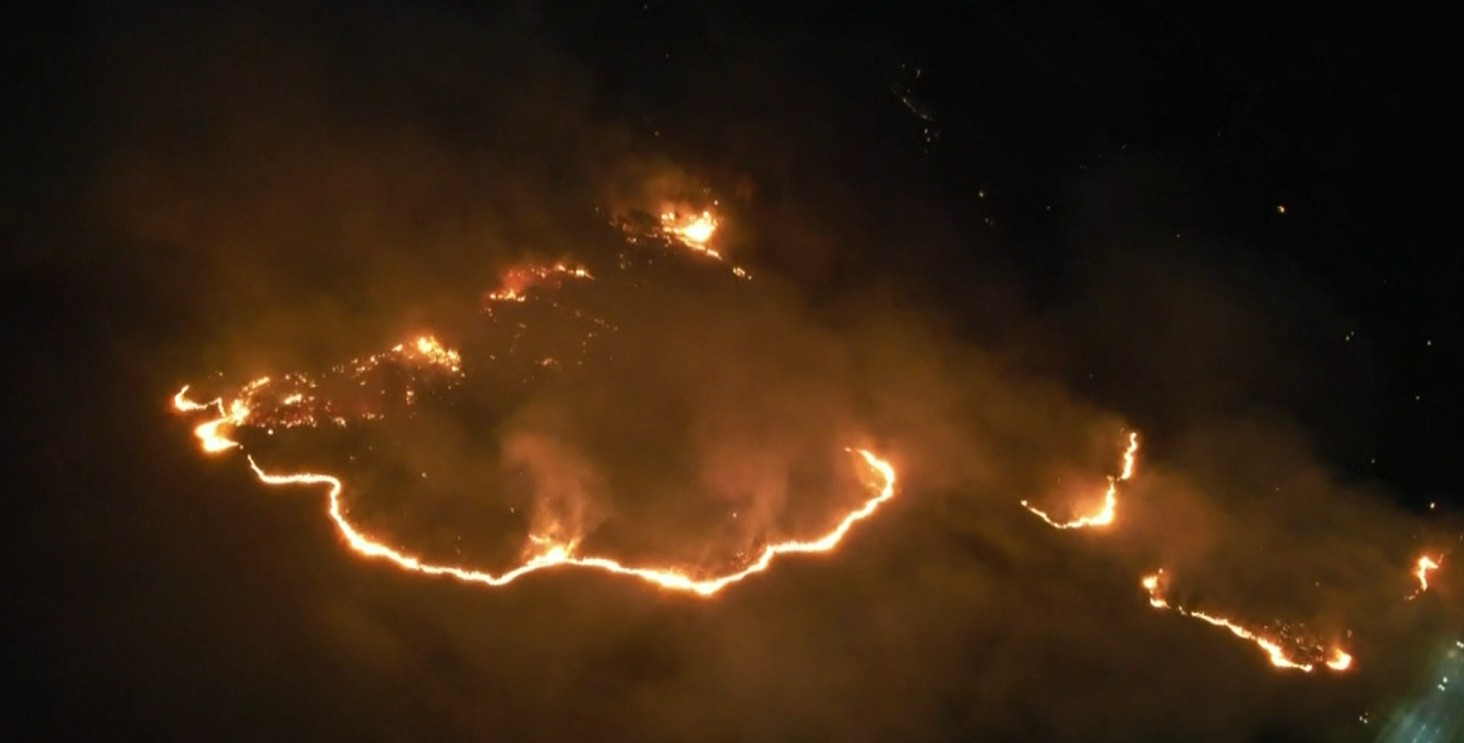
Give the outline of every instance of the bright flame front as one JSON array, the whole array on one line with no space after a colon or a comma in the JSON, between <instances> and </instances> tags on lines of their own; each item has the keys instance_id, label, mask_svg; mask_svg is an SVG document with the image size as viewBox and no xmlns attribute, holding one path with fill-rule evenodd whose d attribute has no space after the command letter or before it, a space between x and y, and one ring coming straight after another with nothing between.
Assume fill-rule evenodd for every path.
<instances>
[{"instance_id":1,"label":"bright flame front","mask_svg":"<svg viewBox=\"0 0 1464 743\"><path fill-rule=\"evenodd\" d=\"M1254 644L1266 653L1270 663L1277 668L1298 670L1308 673L1312 672L1318 664L1324 665L1332 671L1339 672L1350 669L1354 660L1351 655L1339 647L1333 647L1320 657L1300 658L1304 648L1284 647L1282 638L1257 632L1229 618L1216 614L1172 604L1164 596L1164 571L1160 570L1141 579L1141 585L1147 593L1149 602L1155 609L1168 610L1226 630L1235 636Z\"/></svg>"},{"instance_id":2,"label":"bright flame front","mask_svg":"<svg viewBox=\"0 0 1464 743\"><path fill-rule=\"evenodd\" d=\"M433 576L445 576L469 583L501 587L529 574L553 567L573 567L640 579L666 589L709 596L752 575L765 572L779 555L821 553L835 550L855 524L866 519L896 495L896 472L891 464L867 449L852 450L878 481L874 494L843 516L831 529L812 539L783 541L767 545L756 558L737 571L711 576L695 576L676 568L633 566L608 557L574 554L575 545L549 542L531 537L539 549L522 563L498 574L466 566L431 562L368 534L349 519L342 501L343 482L332 474L311 472L278 473L265 471L251 456L247 461L260 482L272 486L316 485L326 487L326 513L350 549L367 558L383 560L403 570ZM220 415L194 429L202 450L211 454L240 446L238 442L227 437L226 431L247 421L247 409L240 400L199 403L188 398L186 386L173 397L174 408L182 413L215 409ZM432 358L447 358L445 349L427 343ZM255 390L267 384L266 380L252 384Z\"/></svg>"},{"instance_id":3,"label":"bright flame front","mask_svg":"<svg viewBox=\"0 0 1464 743\"><path fill-rule=\"evenodd\" d=\"M1022 506L1048 524L1059 529L1071 529L1109 526L1115 521L1117 513L1117 496L1119 485L1130 480L1133 476L1138 448L1138 437L1136 432L1130 432L1127 447L1123 455L1121 473L1116 476L1110 476L1109 483L1104 495L1101 507L1093 513L1066 521L1058 521L1025 500L1021 501Z\"/></svg>"},{"instance_id":4,"label":"bright flame front","mask_svg":"<svg viewBox=\"0 0 1464 743\"><path fill-rule=\"evenodd\" d=\"M715 257L721 257L714 251L709 250L706 246L718 229L720 223L710 210L704 210L699 214L681 215L674 211L664 212L661 216L662 225L666 233L695 249L699 249Z\"/></svg>"}]
</instances>

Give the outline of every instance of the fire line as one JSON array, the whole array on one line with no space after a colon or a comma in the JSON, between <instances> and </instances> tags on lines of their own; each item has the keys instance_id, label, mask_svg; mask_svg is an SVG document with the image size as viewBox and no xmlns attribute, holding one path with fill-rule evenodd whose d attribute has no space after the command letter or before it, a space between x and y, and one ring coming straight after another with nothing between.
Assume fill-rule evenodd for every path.
<instances>
[{"instance_id":1,"label":"fire line","mask_svg":"<svg viewBox=\"0 0 1464 743\"><path fill-rule=\"evenodd\" d=\"M1033 506L1026 500L1020 501L1023 507L1050 525L1058 529L1070 529L1108 526L1115 521L1117 513L1117 491L1120 483L1130 480L1133 476L1138 448L1137 432L1129 432L1128 445L1123 456L1123 464L1120 475L1110 477L1101 508L1091 514L1063 522L1057 521L1047 513Z\"/></svg>"},{"instance_id":2,"label":"fire line","mask_svg":"<svg viewBox=\"0 0 1464 743\"><path fill-rule=\"evenodd\" d=\"M709 596L748 577L766 571L779 555L825 553L835 549L855 524L868 518L896 495L896 472L891 464L867 449L852 449L880 479L879 491L844 516L830 531L809 540L790 540L766 545L756 560L739 570L714 577L697 578L676 569L632 566L604 556L579 556L572 554L572 545L553 544L508 571L496 574L463 566L432 563L369 536L347 518L341 497L345 486L339 478L328 474L311 472L273 473L266 471L249 455L248 462L259 481L269 486L316 485L326 486L327 514L350 549L367 558L383 560L405 570L426 575L451 577L463 582L501 587L532 573L545 569L576 567L636 578L666 589ZM244 424L250 409L238 399L227 404L220 399L201 404L188 398L186 386L172 398L178 412L193 412L214 408L220 417L202 423L193 430L205 453L217 453L241 447L222 430Z\"/></svg>"},{"instance_id":3,"label":"fire line","mask_svg":"<svg viewBox=\"0 0 1464 743\"><path fill-rule=\"evenodd\" d=\"M1308 673L1314 670L1318 663L1300 660L1289 654L1277 639L1260 634L1222 616L1173 604L1164 597L1162 584L1164 573L1163 569L1144 577L1140 583L1148 595L1149 602L1155 609L1168 610L1227 630L1235 636L1253 643L1266 653L1271 664L1279 669L1293 669ZM1353 660L1352 656L1340 648L1334 647L1321 663L1331 670L1337 672L1346 671L1352 666Z\"/></svg>"}]
</instances>

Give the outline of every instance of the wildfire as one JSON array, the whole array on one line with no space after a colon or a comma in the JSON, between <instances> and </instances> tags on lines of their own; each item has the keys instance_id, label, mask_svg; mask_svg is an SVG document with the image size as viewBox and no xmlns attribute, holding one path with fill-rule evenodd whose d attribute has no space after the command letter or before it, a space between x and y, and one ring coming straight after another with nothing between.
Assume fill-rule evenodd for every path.
<instances>
[{"instance_id":1,"label":"wildfire","mask_svg":"<svg viewBox=\"0 0 1464 743\"><path fill-rule=\"evenodd\" d=\"M661 216L662 230L688 247L716 258L721 258L720 254L707 246L720 225L719 221L710 210L704 210L699 214L682 215L675 211L663 212Z\"/></svg>"},{"instance_id":2,"label":"wildfire","mask_svg":"<svg viewBox=\"0 0 1464 743\"><path fill-rule=\"evenodd\" d=\"M694 213L685 215L673 210L663 212L660 217L661 231L673 241L693 251L721 261L724 256L709 245L720 226L720 220L712 211L704 209L699 215ZM739 278L746 279L752 278L741 266L732 265L731 272Z\"/></svg>"},{"instance_id":3,"label":"wildfire","mask_svg":"<svg viewBox=\"0 0 1464 743\"><path fill-rule=\"evenodd\" d=\"M527 292L531 289L551 281L555 281L567 278L578 279L594 279L585 267L558 262L553 264L542 264L527 262L507 269L502 275L498 289L485 293L484 298L485 302L501 302L505 301L522 302L527 299Z\"/></svg>"},{"instance_id":4,"label":"wildfire","mask_svg":"<svg viewBox=\"0 0 1464 743\"><path fill-rule=\"evenodd\" d=\"M392 349L393 352L410 356L414 355L429 364L438 366L455 373L461 373L461 358L459 353L455 350L444 347L435 338L428 336L423 336L418 338L409 345L405 344L399 344ZM295 399L286 398L286 402L297 404L302 396L296 395L290 396Z\"/></svg>"},{"instance_id":5,"label":"wildfire","mask_svg":"<svg viewBox=\"0 0 1464 743\"><path fill-rule=\"evenodd\" d=\"M1253 643L1266 653L1271 664L1277 668L1298 670L1311 673L1319 662L1336 673L1350 669L1353 662L1352 656L1340 648L1332 648L1325 656L1306 660L1299 660L1281 644L1281 639L1260 634L1225 617L1172 604L1163 595L1163 569L1143 578L1141 584L1148 595L1149 604L1157 609L1168 610L1227 630L1237 637Z\"/></svg>"},{"instance_id":6,"label":"wildfire","mask_svg":"<svg viewBox=\"0 0 1464 743\"><path fill-rule=\"evenodd\" d=\"M376 540L360 531L345 517L340 497L344 487L339 479L326 474L302 473L281 475L264 472L251 458L249 464L261 482L271 485L327 484L327 513L351 549L366 557L385 560L405 570L433 576L448 576L464 582L495 586L504 586L526 575L551 567L577 567L640 579L666 589L709 596L750 576L767 570L775 558L782 554L830 552L837 546L854 524L870 516L879 507L894 497L896 477L892 465L867 450L855 450L883 481L878 492L844 517L835 527L820 537L805 541L793 540L767 545L756 560L740 570L715 577L697 578L676 569L629 566L608 557L573 555L573 545L552 544L514 568L498 574L461 566L430 563Z\"/></svg>"},{"instance_id":7,"label":"wildfire","mask_svg":"<svg viewBox=\"0 0 1464 743\"><path fill-rule=\"evenodd\" d=\"M438 562L384 541L349 519L342 478L325 472L277 472L264 469L249 452L245 458L259 482L269 487L320 486L325 490L325 513L348 548L359 556L419 575L449 577L468 584L499 587L541 570L574 568L636 579L666 590L708 597L770 568L780 555L833 552L857 523L869 518L896 495L896 471L890 463L867 449L849 449L868 476L869 495L819 536L769 543L723 574L673 566L630 565L608 556L582 553L581 535L538 530L527 535L518 562L497 573L469 565ZM237 430L308 427L382 418L398 404L415 405L424 381L443 380L452 385L463 376L462 355L430 335L420 335L375 354L352 359L319 375L290 374L254 379L228 395L201 402L191 399L186 385L171 398L175 411L204 419L192 429L201 450L208 456L246 447L234 437ZM1220 614L1172 603L1166 596L1167 577L1161 569L1140 579L1151 606L1221 628L1261 649L1275 668L1310 673L1322 666L1339 673L1352 669L1354 658L1340 647L1327 647L1299 625L1274 623L1257 630ZM580 353L598 333L614 332L618 328L595 315L556 303L548 294L568 281L594 280L586 267L562 261L553 263L526 262L504 271L497 289L483 293L481 311L491 315L497 302L546 304L584 322L586 330ZM682 248L723 262L723 255L711 247L721 222L709 208L698 212L663 211L658 225L651 214L639 213L642 221L624 226L629 243L644 237L667 251ZM1024 500L1020 505L1056 529L1106 528L1116 522L1119 490L1135 476L1139 446L1138 432L1128 431L1118 474L1110 475L1099 507L1064 522ZM1439 568L1444 556L1422 555L1411 572L1419 584L1409 600L1429 590L1429 573ZM547 369L560 366L556 358L527 359ZM516 321L515 312L507 309L497 321ZM511 331L516 342L526 326L520 321ZM736 277L749 278L740 267L731 267Z\"/></svg>"},{"instance_id":8,"label":"wildfire","mask_svg":"<svg viewBox=\"0 0 1464 743\"><path fill-rule=\"evenodd\" d=\"M1428 574L1432 571L1439 569L1441 565L1442 557L1436 560L1428 555L1423 555L1418 558L1413 575L1418 582L1418 588L1406 598L1410 600L1414 599L1429 589Z\"/></svg>"},{"instance_id":9,"label":"wildfire","mask_svg":"<svg viewBox=\"0 0 1464 743\"><path fill-rule=\"evenodd\" d=\"M757 558L738 571L701 578L673 568L631 566L604 556L581 556L574 554L576 542L562 543L531 535L529 542L538 546L536 553L517 566L498 574L465 566L432 563L368 535L348 519L341 497L344 488L340 478L324 473L303 472L284 474L266 472L250 455L247 462L261 483L272 486L327 485L326 513L350 549L367 558L384 560L404 570L434 576L448 576L464 582L502 587L526 575L552 567L576 567L640 579L666 589L709 596L752 575L766 571L779 555L830 552L838 546L850 529L895 496L896 475L892 464L867 450L859 449L855 451L880 481L876 493L845 515L832 529L814 539L790 540L767 545ZM247 419L247 409L237 400L227 406L220 400L200 404L188 398L186 386L173 397L175 409L184 413L216 408L221 416L194 429L204 451L213 453L241 446L221 432L225 426L241 426Z\"/></svg>"},{"instance_id":10,"label":"wildfire","mask_svg":"<svg viewBox=\"0 0 1464 743\"><path fill-rule=\"evenodd\" d=\"M241 425L248 419L249 409L242 399L235 399L226 406L221 397L205 403L198 403L185 397L190 386L185 385L173 398L174 408L181 412L188 412L206 410L213 406L220 417L206 421L195 428L194 433L203 451L210 454L221 452L238 446L237 442L230 439L220 431Z\"/></svg>"},{"instance_id":11,"label":"wildfire","mask_svg":"<svg viewBox=\"0 0 1464 743\"><path fill-rule=\"evenodd\" d=\"M202 411L213 407L218 413L219 417L203 422L194 429L195 436L199 439L202 450L210 454L221 452L239 446L224 432L243 424L250 418L251 409L248 400L256 392L271 382L270 377L262 377L243 385L239 396L226 404L221 397L205 403L198 403L185 397L190 386L185 385L173 398L174 409L183 412Z\"/></svg>"},{"instance_id":12,"label":"wildfire","mask_svg":"<svg viewBox=\"0 0 1464 743\"><path fill-rule=\"evenodd\" d=\"M467 566L435 563L371 536L350 521L341 497L344 487L341 478L324 472L267 472L248 454L248 463L260 482L270 486L309 485L326 486L326 513L350 549L364 557L386 561L403 570L490 586L503 586L523 576L550 567L575 567L641 579L666 589L708 596L769 568L779 555L821 553L834 550L854 525L867 518L895 495L896 475L892 465L868 450L854 450L878 481L873 495L845 514L828 532L811 539L770 543L737 570L719 575L701 575L670 567L632 566L604 556L578 554L579 540L533 533L527 537L525 557L518 565L497 574ZM352 421L382 417L377 370L390 363L415 375L423 372L444 373L451 379L463 375L460 352L447 347L431 336L425 335L396 345L386 352L350 360L320 378L290 373L277 381L264 377L244 385L228 399L221 397L202 403L189 398L187 385L173 395L173 407L180 413L212 412L213 416L193 428L202 451L209 454L244 448L233 436L236 429L248 426L274 431L274 427L313 426L326 422L344 425ZM593 280L586 267L560 262L550 264L530 262L508 268L501 277L499 287L482 295L486 312L494 302L526 302L535 289L558 289L565 280ZM670 210L662 214L658 233L669 241L720 261L721 254L709 246L721 222L709 209L686 216ZM597 330L614 331L613 325L570 308L570 314L593 323ZM408 405L417 399L416 385L410 381L401 395ZM733 266L734 275L747 279L747 272ZM558 364L552 357L538 360L541 365Z\"/></svg>"},{"instance_id":13,"label":"wildfire","mask_svg":"<svg viewBox=\"0 0 1464 743\"><path fill-rule=\"evenodd\" d=\"M1117 491L1120 483L1130 480L1133 476L1138 448L1137 432L1130 432L1127 447L1123 455L1123 462L1121 472L1118 476L1110 476L1108 486L1105 492L1102 507L1093 513L1069 521L1061 522L1054 519L1048 514L1032 505L1026 500L1021 501L1021 505L1050 525L1059 529L1069 529L1107 526L1113 523L1116 517L1117 505Z\"/></svg>"},{"instance_id":14,"label":"wildfire","mask_svg":"<svg viewBox=\"0 0 1464 743\"><path fill-rule=\"evenodd\" d=\"M635 211L612 220L612 224L624 232L628 243L637 244L645 239L652 244L685 249L695 254L708 257L720 262L725 261L724 255L713 246L723 222L713 208L702 208L700 212L684 203L664 202L658 215ZM739 279L751 279L751 275L741 266L729 265L731 273ZM715 207L715 200L710 203Z\"/></svg>"},{"instance_id":15,"label":"wildfire","mask_svg":"<svg viewBox=\"0 0 1464 743\"><path fill-rule=\"evenodd\" d=\"M214 410L218 415L196 426L193 432L205 453L213 454L239 447L239 443L229 436L232 431L258 419L267 421L271 427L309 427L326 420L342 426L350 419L377 419L382 414L371 408L358 406L347 410L314 393L322 385L364 386L369 376L389 363L405 369L429 371L455 378L462 375L460 354L428 334L397 345L385 352L350 360L331 369L329 374L317 379L298 374L288 374L277 380L266 376L245 384L227 401L222 397L200 403L187 397L189 386L184 386L172 399L174 410L184 413ZM415 390L407 389L405 403L415 402Z\"/></svg>"}]
</instances>

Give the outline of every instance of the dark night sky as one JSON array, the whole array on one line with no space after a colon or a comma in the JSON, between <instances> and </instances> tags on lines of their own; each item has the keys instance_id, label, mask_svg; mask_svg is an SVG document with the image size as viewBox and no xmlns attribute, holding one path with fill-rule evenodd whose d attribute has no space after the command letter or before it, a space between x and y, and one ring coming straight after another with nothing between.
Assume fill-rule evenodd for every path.
<instances>
[{"instance_id":1,"label":"dark night sky","mask_svg":"<svg viewBox=\"0 0 1464 743\"><path fill-rule=\"evenodd\" d=\"M1382 715L1412 691L1434 644L1460 625L1464 584L1443 572L1437 601L1411 614L1328 593L1301 616L1376 631L1358 645L1365 671L1343 680L1272 674L1251 648L1147 608L1128 569L1151 558L1295 567L1203 595L1322 575L1366 584L1351 596L1393 595L1378 561L1407 565L1416 533L1457 534L1464 366L1464 265L1451 222L1457 127L1445 84L1452 33L1424 16L1192 9L1161 3L900 3L889 5L658 3L402 3L53 6L5 17L5 177L0 195L12 442L3 557L11 567L5 664L14 683L5 726L20 739L531 739L1368 740L1358 714ZM1034 400L1088 426L1105 411L1139 429L1160 474L1145 492L1180 515L1141 527L1164 546L1058 538L968 492L1023 481L1021 474L932 473L912 450L929 442L1018 440L1060 427L994 411L971 437L886 434L907 463L905 505L835 560L800 563L704 605L591 575L553 576L494 593L402 575L345 554L310 494L262 492L244 468L201 459L165 400L181 383L219 371L244 376L318 351L330 362L480 291L509 259L604 240L594 207L669 165L709 184L729 205L736 257L798 298L792 326L896 327L890 347L930 351L932 388L994 398L1002 412ZM1272 512L1282 524L1336 505L1335 534L1304 529L1285 547L1245 518ZM999 464L1061 455L949 447L941 453ZM1248 493L1297 485L1306 494L1266 505ZM911 420L938 418L934 392ZM1328 549L1348 568L1325 574Z\"/></svg>"}]
</instances>

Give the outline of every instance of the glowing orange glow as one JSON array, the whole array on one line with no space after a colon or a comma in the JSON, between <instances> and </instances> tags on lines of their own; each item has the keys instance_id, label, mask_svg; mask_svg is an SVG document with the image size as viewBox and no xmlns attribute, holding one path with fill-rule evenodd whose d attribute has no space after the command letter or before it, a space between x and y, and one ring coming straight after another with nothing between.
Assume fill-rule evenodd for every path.
<instances>
[{"instance_id":1,"label":"glowing orange glow","mask_svg":"<svg viewBox=\"0 0 1464 743\"><path fill-rule=\"evenodd\" d=\"M1429 589L1428 573L1437 569L1441 567L1442 556L1436 560L1428 555L1422 555L1417 561L1413 574L1418 582L1418 588L1407 597L1410 601L1425 592Z\"/></svg>"},{"instance_id":2,"label":"glowing orange glow","mask_svg":"<svg viewBox=\"0 0 1464 743\"><path fill-rule=\"evenodd\" d=\"M685 203L663 202L660 214L648 223L634 217L616 219L613 223L625 232L629 243L637 244L644 238L649 238L650 243L685 249L695 254L708 257L718 261L725 261L724 254L714 247L723 223L722 219L714 209L718 202L712 200L712 207L697 211ZM752 276L742 266L730 265L730 271L735 277L750 280Z\"/></svg>"},{"instance_id":3,"label":"glowing orange glow","mask_svg":"<svg viewBox=\"0 0 1464 743\"><path fill-rule=\"evenodd\" d=\"M1115 521L1117 513L1117 491L1120 483L1130 480L1134 472L1138 447L1137 432L1129 432L1128 445L1123 455L1123 462L1121 472L1118 476L1109 476L1109 483L1104 495L1103 504L1096 512L1067 521L1058 521L1025 500L1021 501L1021 505L1050 525L1059 529L1069 529L1108 526Z\"/></svg>"},{"instance_id":4,"label":"glowing orange glow","mask_svg":"<svg viewBox=\"0 0 1464 743\"><path fill-rule=\"evenodd\" d=\"M262 377L243 385L231 399L216 398L207 402L197 402L188 397L189 386L184 386L172 399L174 410L184 413L212 410L218 415L195 426L194 433L205 453L214 454L238 447L239 443L230 437L233 430L252 422L260 409L275 409L271 424L284 427L313 426L325 419L342 426L348 421L346 415L315 398L313 391L320 383L303 375L291 374L280 380ZM435 337L424 335L405 343L398 344L386 352L351 360L332 369L332 374L340 378L360 380L389 361L410 368L426 368L455 377L462 376L461 358L458 352L444 346ZM353 411L351 417L358 419L379 418L378 412ZM286 388L276 397L270 394L280 387ZM411 402L415 393L409 390L406 401ZM279 414L281 408L290 409L290 415Z\"/></svg>"},{"instance_id":5,"label":"glowing orange glow","mask_svg":"<svg viewBox=\"0 0 1464 743\"><path fill-rule=\"evenodd\" d=\"M704 209L701 213L682 214L674 210L663 212L660 217L662 233L673 241L693 251L721 261L723 257L721 253L709 246L721 224L720 220L710 209ZM730 270L737 278L747 279L752 278L742 267L733 265Z\"/></svg>"},{"instance_id":6,"label":"glowing orange glow","mask_svg":"<svg viewBox=\"0 0 1464 743\"><path fill-rule=\"evenodd\" d=\"M715 577L697 578L675 569L628 566L610 558L597 556L575 556L570 545L553 545L517 566L499 574L465 567L430 563L374 539L360 531L344 516L340 496L344 487L339 479L329 475L312 473L272 474L264 471L250 458L250 464L260 481L270 485L327 485L327 513L350 548L365 557L385 560L403 569L427 575L451 577L464 582L502 587L524 576L550 567L578 567L639 579L666 589L709 596L752 575L766 571L777 556L785 554L829 552L837 546L854 524L870 516L880 506L894 497L896 477L892 466L869 451L860 449L856 451L871 469L878 473L882 481L877 493L843 518L833 529L815 539L786 541L766 546L756 560L740 570Z\"/></svg>"},{"instance_id":7,"label":"glowing orange glow","mask_svg":"<svg viewBox=\"0 0 1464 743\"><path fill-rule=\"evenodd\" d=\"M1313 671L1319 661L1331 670L1339 672L1350 669L1353 663L1352 656L1339 648L1332 648L1324 662L1319 658L1302 660L1297 658L1298 650L1288 652L1280 639L1260 634L1228 618L1211 613L1187 608L1170 603L1163 595L1163 570L1142 578L1141 584L1148 595L1149 602L1154 608L1173 611L1183 616L1190 617L1227 630L1235 636L1253 643L1264 651L1273 666L1282 669L1293 669L1309 673Z\"/></svg>"},{"instance_id":8,"label":"glowing orange glow","mask_svg":"<svg viewBox=\"0 0 1464 743\"><path fill-rule=\"evenodd\" d=\"M327 514L349 547L364 557L387 561L399 568L427 575L452 577L465 582L502 587L522 576L551 567L578 567L641 579L663 588L708 596L768 568L779 555L831 552L855 524L867 518L896 494L894 467L868 450L854 449L880 481L876 493L845 515L827 532L813 539L784 541L765 546L758 556L739 570L717 576L697 576L674 568L630 566L608 557L576 554L578 542L530 534L531 555L517 566L497 574L464 566L432 563L368 535L348 519L341 498L343 483L334 475L313 472L273 473L263 470L250 455L247 461L260 481L267 485L326 485ZM330 402L315 399L311 392L320 383L301 374L286 375L278 385L268 376L247 383L227 402L223 397L200 403L188 397L189 386L182 387L172 398L173 408L180 413L212 412L216 414L193 429L203 452L213 454L243 446L231 436L236 428L253 425L318 425L323 419L344 426L345 415L318 416L311 413L312 408L330 414ZM430 335L396 345L386 353L355 359L332 369L352 382L388 361L443 370L453 375L461 375L461 357L457 351L446 347ZM587 279L585 270L556 266L526 274L540 278L560 273ZM257 404L268 411L257 420L251 415ZM374 418L377 414L357 412L354 417ZM283 394L274 394L280 384L288 387ZM414 393L409 389L406 400L411 401ZM278 405L270 415L268 405Z\"/></svg>"},{"instance_id":9,"label":"glowing orange glow","mask_svg":"<svg viewBox=\"0 0 1464 743\"><path fill-rule=\"evenodd\" d=\"M173 406L176 411L183 412L192 412L205 410L209 408L212 403L198 403L189 399L186 395L191 385L186 385L176 393L173 398Z\"/></svg>"},{"instance_id":10,"label":"glowing orange glow","mask_svg":"<svg viewBox=\"0 0 1464 743\"><path fill-rule=\"evenodd\" d=\"M700 575L676 568L627 565L606 556L578 554L579 539L539 533L528 535L524 560L499 574L463 565L436 564L368 534L349 520L341 495L345 486L338 476L322 472L272 472L262 468L250 454L247 461L260 482L270 486L323 485L327 494L326 513L350 549L367 558L381 560L407 571L500 587L531 573L551 567L576 567L636 578L667 589L708 596L767 569L780 555L821 553L833 551L853 527L895 496L896 473L890 464L866 449L856 453L877 477L878 487L860 506L844 514L830 530L812 539L794 539L768 544L738 569L721 575ZM321 377L287 373L278 384L265 377L245 385L228 399L221 397L204 403L190 399L186 385L173 398L173 407L180 413L212 412L212 416L193 429L202 451L212 454L244 447L234 437L235 430L248 425L274 432L275 427L314 426L329 423L343 426L355 420L373 420L382 417L377 371L388 364L416 373L424 369L457 377L463 375L461 354L426 335L398 344L385 352L350 360ZM564 280L594 279L585 267L563 263L526 262L506 269L497 288L483 295L486 310L492 302L527 302L536 289L558 289ZM720 261L722 255L708 247L720 223L710 209L684 218L667 211L659 227L665 238ZM615 328L594 317L570 309L571 313L612 332ZM400 393L409 405L417 398L417 388L411 383ZM537 359L539 365L557 365L554 358ZM734 275L747 279L746 271L733 266ZM370 392L337 394L341 388Z\"/></svg>"},{"instance_id":11,"label":"glowing orange glow","mask_svg":"<svg viewBox=\"0 0 1464 743\"><path fill-rule=\"evenodd\" d=\"M213 455L240 450L257 480L265 487L319 487L325 496L323 511L347 548L359 558L419 576L444 577L475 586L502 587L538 571L574 569L633 579L669 591L707 598L752 576L767 572L781 555L834 553L857 524L870 518L897 495L897 475L893 464L868 449L848 449L864 487L856 507L828 516L827 530L811 537L755 544L729 564L630 564L596 551L576 526L546 525L535 519L515 560L487 568L418 552L351 520L343 471L282 471L256 462L254 430L274 435L276 428L335 426L385 419L409 405L430 405L427 384L455 384L464 376L462 354L430 335L419 335L375 354L353 358L318 375L293 373L256 379L204 403L191 398L186 385L171 398L175 412L186 415L203 454ZM562 262L525 262L506 269L497 288L482 294L478 311L492 316L494 333L519 341L541 314L573 319L581 362L596 338L620 329L592 312L558 304L552 293L570 282L596 280L584 266ZM1224 615L1172 602L1168 597L1168 577L1162 569L1140 578L1150 606L1223 629L1260 649L1274 668L1311 673L1320 667L1339 673L1353 669L1354 657L1341 648L1318 641L1299 625L1276 622L1248 625ZM713 265L698 256L724 261L723 255L713 248L722 222L708 209L687 214L664 210L658 224L652 212L636 212L636 223L624 225L629 243L638 237L680 262ZM1064 521L1022 499L1021 506L1054 528L1062 530L1110 527L1117 521L1119 492L1135 476L1140 445L1138 433L1127 430L1117 474L1110 474L1100 503L1095 506L1096 486L1077 503L1057 509ZM524 342L501 352L524 383L576 363L573 350ZM1423 555L1412 573L1419 585L1409 600L1429 590L1429 575L1444 558ZM722 261L737 278L750 278L743 269ZM607 267L601 281L613 285L617 280ZM621 254L620 270L638 264ZM600 291L584 291L593 300Z\"/></svg>"},{"instance_id":12,"label":"glowing orange glow","mask_svg":"<svg viewBox=\"0 0 1464 743\"><path fill-rule=\"evenodd\" d=\"M367 535L346 517L341 498L344 486L339 478L328 474L306 472L283 474L266 472L249 456L249 465L262 483L269 485L325 485L327 493L327 514L349 547L364 557L387 561L404 570L434 576L446 576L469 583L500 587L531 573L551 567L576 567L636 578L667 589L709 596L750 576L766 571L779 555L831 552L843 539L849 530L895 496L896 474L891 464L866 449L854 450L880 479L877 492L841 519L832 529L813 539L784 541L765 546L759 556L740 570L717 576L697 577L676 569L630 566L604 556L575 556L575 543L553 543L542 537L530 537L530 542L541 546L538 552L517 566L498 574L463 566L431 563ZM219 431L223 424L238 425L248 416L242 413L236 421L226 411L221 401L200 404L186 398L187 386L174 395L174 407L180 411L200 411L216 405L223 416L194 430L205 452L214 452L240 446Z\"/></svg>"},{"instance_id":13,"label":"glowing orange glow","mask_svg":"<svg viewBox=\"0 0 1464 743\"><path fill-rule=\"evenodd\" d=\"M430 336L420 336L408 346L400 343L391 350L399 354L412 354L415 350L415 355L429 364L440 366L456 373L461 372L461 358L459 352L444 347L434 338Z\"/></svg>"},{"instance_id":14,"label":"glowing orange glow","mask_svg":"<svg viewBox=\"0 0 1464 743\"><path fill-rule=\"evenodd\" d=\"M680 215L674 211L664 212L661 216L662 227L665 232L692 248L708 254L714 257L720 258L720 254L706 247L720 225L718 219L708 210L703 210L700 214Z\"/></svg>"},{"instance_id":15,"label":"glowing orange glow","mask_svg":"<svg viewBox=\"0 0 1464 743\"><path fill-rule=\"evenodd\" d=\"M201 448L205 453L212 454L221 452L238 446L237 442L227 437L226 431L243 424L249 417L249 408L242 399L235 399L226 405L220 397L206 403L199 403L186 398L189 386L185 386L172 398L175 409L181 412L203 411L213 407L218 413L218 417L203 422L194 429L195 437L199 440ZM268 377L250 384L260 386L268 382Z\"/></svg>"},{"instance_id":16,"label":"glowing orange glow","mask_svg":"<svg viewBox=\"0 0 1464 743\"><path fill-rule=\"evenodd\" d=\"M500 302L504 301L521 302L527 300L527 291L545 284L567 278L576 279L594 279L584 266L571 265L561 262L550 264L543 264L535 262L526 262L506 269L500 279L500 288L484 294L484 300L490 302Z\"/></svg>"}]
</instances>

